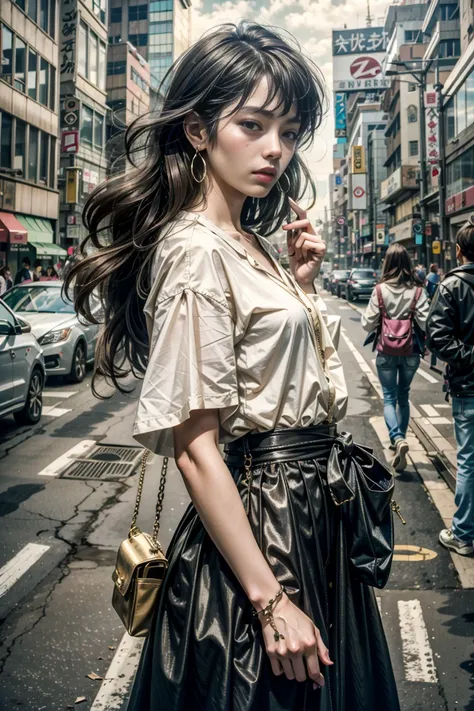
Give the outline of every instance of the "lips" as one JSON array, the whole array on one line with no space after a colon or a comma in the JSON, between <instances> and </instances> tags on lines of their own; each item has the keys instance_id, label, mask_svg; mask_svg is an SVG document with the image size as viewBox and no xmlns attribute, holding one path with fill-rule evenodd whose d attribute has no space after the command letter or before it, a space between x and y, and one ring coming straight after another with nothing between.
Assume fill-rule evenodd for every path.
<instances>
[{"instance_id":1,"label":"lips","mask_svg":"<svg viewBox=\"0 0 474 711\"><path fill-rule=\"evenodd\" d=\"M260 170L254 171L254 174L263 174L267 175L271 177L275 177L276 173L276 170L274 169L265 168Z\"/></svg>"}]
</instances>

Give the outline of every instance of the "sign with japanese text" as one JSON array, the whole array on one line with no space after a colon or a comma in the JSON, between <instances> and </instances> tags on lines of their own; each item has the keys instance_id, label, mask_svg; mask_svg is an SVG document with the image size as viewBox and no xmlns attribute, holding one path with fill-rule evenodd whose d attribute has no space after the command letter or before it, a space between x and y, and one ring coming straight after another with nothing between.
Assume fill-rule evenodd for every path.
<instances>
[{"instance_id":1,"label":"sign with japanese text","mask_svg":"<svg viewBox=\"0 0 474 711\"><path fill-rule=\"evenodd\" d=\"M61 9L60 24L60 43L59 52L60 64L59 69L61 81L74 79L75 75L76 61L76 45L77 23L77 9L76 0L63 0L60 4Z\"/></svg>"},{"instance_id":2,"label":"sign with japanese text","mask_svg":"<svg viewBox=\"0 0 474 711\"><path fill-rule=\"evenodd\" d=\"M362 173L366 173L365 151L363 146L352 146L351 173L356 174Z\"/></svg>"},{"instance_id":3,"label":"sign with japanese text","mask_svg":"<svg viewBox=\"0 0 474 711\"><path fill-rule=\"evenodd\" d=\"M341 56L333 56L333 88L335 92L351 92L358 91L373 92L376 90L385 89L390 86L390 78L385 78L382 72L382 64L385 54L381 52L367 55L363 54L359 55L349 54Z\"/></svg>"},{"instance_id":4,"label":"sign with japanese text","mask_svg":"<svg viewBox=\"0 0 474 711\"><path fill-rule=\"evenodd\" d=\"M347 137L346 107L346 93L335 93L335 137Z\"/></svg>"},{"instance_id":5,"label":"sign with japanese text","mask_svg":"<svg viewBox=\"0 0 474 711\"><path fill-rule=\"evenodd\" d=\"M426 132L426 154L427 162L432 166L437 166L440 159L439 132L439 122L438 99L437 92L430 88L425 94L425 110Z\"/></svg>"},{"instance_id":6,"label":"sign with japanese text","mask_svg":"<svg viewBox=\"0 0 474 711\"><path fill-rule=\"evenodd\" d=\"M382 27L373 27L351 30L334 30L332 34L333 56L338 56L350 54L360 54L381 53L385 52L387 44L387 34Z\"/></svg>"},{"instance_id":7,"label":"sign with japanese text","mask_svg":"<svg viewBox=\"0 0 474 711\"><path fill-rule=\"evenodd\" d=\"M79 131L76 129L72 130L61 130L61 153L77 153L79 149Z\"/></svg>"}]
</instances>

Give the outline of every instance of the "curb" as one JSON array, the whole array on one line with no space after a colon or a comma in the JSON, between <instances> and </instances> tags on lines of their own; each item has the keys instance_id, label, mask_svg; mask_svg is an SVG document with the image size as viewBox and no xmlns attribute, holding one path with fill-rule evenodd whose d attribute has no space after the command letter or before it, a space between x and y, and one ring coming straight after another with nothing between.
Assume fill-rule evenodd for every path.
<instances>
[{"instance_id":1,"label":"curb","mask_svg":"<svg viewBox=\"0 0 474 711\"><path fill-rule=\"evenodd\" d=\"M422 414L411 404L411 412L410 425L419 439L425 447L428 456L433 459L436 467L452 491L455 490L457 466L456 463L456 451L447 440L438 433L433 435L430 431L430 424L424 426ZM341 300L360 315L360 312L354 304L346 299Z\"/></svg>"}]
</instances>

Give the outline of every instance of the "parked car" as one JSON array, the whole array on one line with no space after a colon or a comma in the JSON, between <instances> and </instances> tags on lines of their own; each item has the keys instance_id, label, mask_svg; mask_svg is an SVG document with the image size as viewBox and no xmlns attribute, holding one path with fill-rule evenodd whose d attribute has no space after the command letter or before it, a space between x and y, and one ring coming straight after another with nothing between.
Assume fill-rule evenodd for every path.
<instances>
[{"instance_id":1,"label":"parked car","mask_svg":"<svg viewBox=\"0 0 474 711\"><path fill-rule=\"evenodd\" d=\"M99 325L82 323L78 318L73 303L61 293L63 281L43 281L16 285L4 295L5 302L15 313L28 321L34 334L43 349L47 375L62 375L67 377L70 382L79 383L84 379L86 372L86 365L93 362ZM100 314L100 305L98 301L94 312Z\"/></svg>"},{"instance_id":2,"label":"parked car","mask_svg":"<svg viewBox=\"0 0 474 711\"><path fill-rule=\"evenodd\" d=\"M329 286L329 282L331 278L333 273L332 271L327 271L329 272L325 272L322 276L322 285L323 289L328 290Z\"/></svg>"},{"instance_id":3,"label":"parked car","mask_svg":"<svg viewBox=\"0 0 474 711\"><path fill-rule=\"evenodd\" d=\"M351 270L349 277L345 283L341 285L341 296L345 298L349 301L355 300L362 296L369 297L378 281L378 278L375 270L359 268Z\"/></svg>"},{"instance_id":4,"label":"parked car","mask_svg":"<svg viewBox=\"0 0 474 711\"><path fill-rule=\"evenodd\" d=\"M334 270L329 281L328 288L331 294L335 295L340 296L341 285L345 283L349 277L350 274L350 270Z\"/></svg>"},{"instance_id":5,"label":"parked car","mask_svg":"<svg viewBox=\"0 0 474 711\"><path fill-rule=\"evenodd\" d=\"M0 417L12 414L18 424L35 424L40 420L42 412L42 399L45 380L45 364L42 349L32 331L31 326L20 318L0 298Z\"/></svg>"}]
</instances>

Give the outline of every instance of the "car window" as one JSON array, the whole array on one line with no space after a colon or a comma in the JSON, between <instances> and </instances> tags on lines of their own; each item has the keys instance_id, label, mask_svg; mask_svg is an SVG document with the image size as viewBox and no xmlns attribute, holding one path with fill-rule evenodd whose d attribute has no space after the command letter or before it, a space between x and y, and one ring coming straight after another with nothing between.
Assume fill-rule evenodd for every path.
<instances>
[{"instance_id":1,"label":"car window","mask_svg":"<svg viewBox=\"0 0 474 711\"><path fill-rule=\"evenodd\" d=\"M339 277L349 276L350 272L349 270L337 270L334 272L334 276Z\"/></svg>"},{"instance_id":2,"label":"car window","mask_svg":"<svg viewBox=\"0 0 474 711\"><path fill-rule=\"evenodd\" d=\"M8 321L11 325L15 326L16 325L15 318L13 315L0 301L0 320L4 320Z\"/></svg>"},{"instance_id":3,"label":"car window","mask_svg":"<svg viewBox=\"0 0 474 711\"><path fill-rule=\"evenodd\" d=\"M352 277L357 277L363 279L370 279L375 278L375 274L374 270L354 270L352 274L354 276Z\"/></svg>"},{"instance_id":4,"label":"car window","mask_svg":"<svg viewBox=\"0 0 474 711\"><path fill-rule=\"evenodd\" d=\"M21 287L15 287L4 295L4 299L7 304L14 312L23 313L56 313L75 314L74 304L69 300L63 299L61 295L61 289L56 287L29 287L23 286Z\"/></svg>"}]
</instances>

